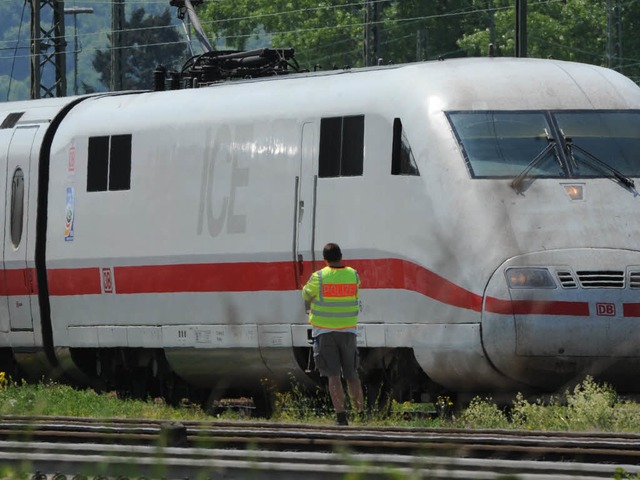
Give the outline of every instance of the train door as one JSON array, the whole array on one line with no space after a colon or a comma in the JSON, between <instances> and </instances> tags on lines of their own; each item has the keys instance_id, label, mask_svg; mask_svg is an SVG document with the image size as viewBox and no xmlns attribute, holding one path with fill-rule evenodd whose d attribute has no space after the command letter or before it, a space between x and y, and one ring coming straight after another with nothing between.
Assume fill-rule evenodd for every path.
<instances>
[{"instance_id":1,"label":"train door","mask_svg":"<svg viewBox=\"0 0 640 480\"><path fill-rule=\"evenodd\" d=\"M314 123L303 123L302 130L300 152L300 174L297 180L297 199L295 237L294 242L297 279L298 288L305 283L312 272L316 269L315 248L314 242L315 236L315 207L317 176L315 167L316 163L315 157L316 145L315 139L316 135Z\"/></svg>"},{"instance_id":2,"label":"train door","mask_svg":"<svg viewBox=\"0 0 640 480\"><path fill-rule=\"evenodd\" d=\"M38 129L38 125L17 127L12 137L8 152L6 178L4 245L4 273L7 290L10 327L11 331L33 331L32 302L38 301L35 295L36 289L35 268L28 268L28 260L33 260L33 256L29 259L27 247L27 227L28 223L30 179L33 142Z\"/></svg>"}]
</instances>

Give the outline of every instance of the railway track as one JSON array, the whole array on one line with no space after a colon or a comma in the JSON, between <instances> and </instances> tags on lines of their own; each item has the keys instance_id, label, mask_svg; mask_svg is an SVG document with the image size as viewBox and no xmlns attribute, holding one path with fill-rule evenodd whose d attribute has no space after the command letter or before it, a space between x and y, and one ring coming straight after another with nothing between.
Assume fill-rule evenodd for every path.
<instances>
[{"instance_id":1,"label":"railway track","mask_svg":"<svg viewBox=\"0 0 640 480\"><path fill-rule=\"evenodd\" d=\"M365 478L390 478L394 475L409 478L498 478L505 475L517 475L517 479L568 478L612 478L617 467L631 473L639 473L640 435L631 434L532 432L493 430L472 430L354 426L344 427L258 422L186 422L176 423L146 420L33 417L6 417L0 420L0 465L28 466L30 473L41 472L41 478L52 478L57 473L63 476L92 479L103 477L124 478L246 478L250 471L252 478L278 479L299 478L343 478L348 473L359 473Z\"/></svg>"}]
</instances>

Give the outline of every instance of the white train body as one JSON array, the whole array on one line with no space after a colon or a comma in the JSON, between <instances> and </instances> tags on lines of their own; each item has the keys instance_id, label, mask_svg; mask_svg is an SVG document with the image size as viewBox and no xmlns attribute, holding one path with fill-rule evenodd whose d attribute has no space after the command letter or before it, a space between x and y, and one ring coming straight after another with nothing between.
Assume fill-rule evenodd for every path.
<instances>
[{"instance_id":1,"label":"white train body","mask_svg":"<svg viewBox=\"0 0 640 480\"><path fill-rule=\"evenodd\" d=\"M601 142L607 151L623 142L640 145L640 88L625 77L601 67L534 59L470 59L235 82L177 92L137 92L0 104L0 121L12 113L25 112L13 126L0 129L2 171L5 171L4 300L0 308L1 345L14 353L25 369L36 372L57 365L70 374L103 375L117 355L133 355L128 361L157 375L158 356L164 356L168 369L195 386L241 386L291 376L304 380L309 331L299 290L313 270L321 267L321 247L330 240L341 244L346 263L358 269L362 279L359 343L370 365L384 369L398 352L412 352L419 367L432 381L454 392L557 388L589 372L632 390L640 376L640 199L633 188L613 178L609 168L582 168L566 153L583 139L591 146ZM21 240L11 228L12 183L17 166L24 172L24 226ZM547 144L556 166L517 176ZM584 118L614 118L627 126L627 133L585 126ZM534 273L541 284L508 285L509 278ZM518 156L519 140L534 153L509 165L509 155ZM638 180L640 159L624 173ZM484 148L503 157L483 156ZM516 153L504 152L514 141Z\"/></svg>"}]
</instances>

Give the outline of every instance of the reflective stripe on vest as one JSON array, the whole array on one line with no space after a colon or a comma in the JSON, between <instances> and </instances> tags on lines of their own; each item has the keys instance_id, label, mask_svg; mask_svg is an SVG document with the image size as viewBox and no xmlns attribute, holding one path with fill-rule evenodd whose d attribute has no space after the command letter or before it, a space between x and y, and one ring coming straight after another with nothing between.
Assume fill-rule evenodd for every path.
<instances>
[{"instance_id":1,"label":"reflective stripe on vest","mask_svg":"<svg viewBox=\"0 0 640 480\"><path fill-rule=\"evenodd\" d=\"M356 271L350 267L338 268L326 267L316 273L319 284L318 296L311 301L311 311L308 322L317 327L331 329L341 329L352 328L356 326L359 309L358 296L358 289L359 279Z\"/></svg>"}]
</instances>

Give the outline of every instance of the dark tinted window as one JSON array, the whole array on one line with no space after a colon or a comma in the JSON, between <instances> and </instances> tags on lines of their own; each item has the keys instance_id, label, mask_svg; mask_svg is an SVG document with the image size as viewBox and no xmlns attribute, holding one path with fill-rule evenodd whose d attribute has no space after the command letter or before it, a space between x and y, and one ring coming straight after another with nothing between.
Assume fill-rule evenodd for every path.
<instances>
[{"instance_id":1,"label":"dark tinted window","mask_svg":"<svg viewBox=\"0 0 640 480\"><path fill-rule=\"evenodd\" d=\"M96 191L106 191L107 187L109 160L109 136L89 138L88 159L87 191L91 192Z\"/></svg>"},{"instance_id":2,"label":"dark tinted window","mask_svg":"<svg viewBox=\"0 0 640 480\"><path fill-rule=\"evenodd\" d=\"M342 117L335 118L323 118L321 122L320 147L319 154L319 177L335 177L340 175L340 164L342 133Z\"/></svg>"},{"instance_id":3,"label":"dark tinted window","mask_svg":"<svg viewBox=\"0 0 640 480\"><path fill-rule=\"evenodd\" d=\"M342 134L343 138L342 144L341 171L341 176L360 176L363 172L363 158L364 136L364 116L353 116L349 117L344 117Z\"/></svg>"},{"instance_id":4,"label":"dark tinted window","mask_svg":"<svg viewBox=\"0 0 640 480\"><path fill-rule=\"evenodd\" d=\"M88 159L87 191L106 191L129 190L131 179L131 135L117 135L111 137L105 136L89 138Z\"/></svg>"},{"instance_id":5,"label":"dark tinted window","mask_svg":"<svg viewBox=\"0 0 640 480\"><path fill-rule=\"evenodd\" d=\"M130 189L131 159L131 135L118 135L111 138L110 158L109 181L109 190L126 190Z\"/></svg>"},{"instance_id":6,"label":"dark tinted window","mask_svg":"<svg viewBox=\"0 0 640 480\"><path fill-rule=\"evenodd\" d=\"M393 130L392 161L391 174L394 175L402 175L419 176L420 174L411 149L408 139L404 133L401 120L397 117L394 121Z\"/></svg>"},{"instance_id":7,"label":"dark tinted window","mask_svg":"<svg viewBox=\"0 0 640 480\"><path fill-rule=\"evenodd\" d=\"M322 118L321 125L319 159L319 177L358 176L363 175L364 129L364 115L355 116Z\"/></svg>"}]
</instances>

